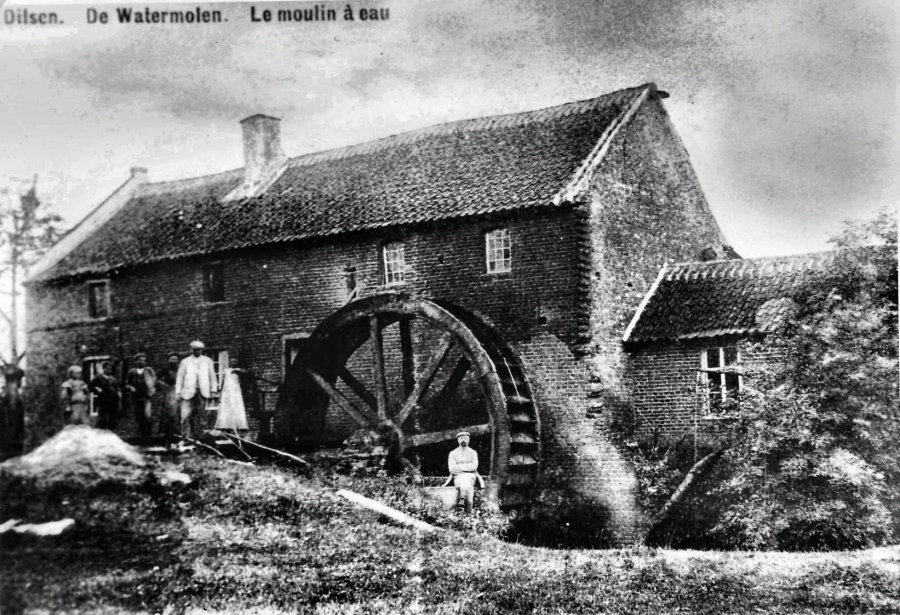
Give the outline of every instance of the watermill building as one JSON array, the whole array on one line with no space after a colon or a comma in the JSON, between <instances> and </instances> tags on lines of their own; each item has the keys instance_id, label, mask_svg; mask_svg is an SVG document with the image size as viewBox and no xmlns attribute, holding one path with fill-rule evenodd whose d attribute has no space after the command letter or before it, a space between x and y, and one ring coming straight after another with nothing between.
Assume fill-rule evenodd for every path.
<instances>
[{"instance_id":1,"label":"watermill building","mask_svg":"<svg viewBox=\"0 0 900 615\"><path fill-rule=\"evenodd\" d=\"M28 284L29 383L54 392L73 360L92 364L107 357L123 368L137 351L146 352L151 365L163 365L168 354L185 352L190 339L201 338L218 366L234 355L257 376L252 426L264 437L298 449L338 444L352 432L388 424L399 433L404 453L428 474L441 474L456 431L469 430L492 488L506 505L528 508L535 502L591 520L612 543L629 539L641 520L634 501L634 476L608 437L609 404L628 386L623 334L665 262L696 261L704 250L720 259L731 254L705 200L687 154L663 107L664 93L650 83L587 100L529 112L448 123L353 146L290 158L281 151L279 119L257 114L242 121L245 168L208 176L167 182L149 182L146 170L133 168L130 178L35 266ZM29 421L35 434L59 429L63 416L50 398Z\"/></svg>"}]
</instances>

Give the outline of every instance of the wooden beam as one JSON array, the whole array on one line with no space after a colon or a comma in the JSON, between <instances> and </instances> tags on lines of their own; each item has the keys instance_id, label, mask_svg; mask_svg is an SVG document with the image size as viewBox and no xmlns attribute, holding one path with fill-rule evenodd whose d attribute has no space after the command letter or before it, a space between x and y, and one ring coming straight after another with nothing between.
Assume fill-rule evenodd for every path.
<instances>
[{"instance_id":1,"label":"wooden beam","mask_svg":"<svg viewBox=\"0 0 900 615\"><path fill-rule=\"evenodd\" d=\"M364 384L357 379L344 365L338 373L338 376L373 410L377 410L377 402L375 396L367 390Z\"/></svg>"},{"instance_id":2,"label":"wooden beam","mask_svg":"<svg viewBox=\"0 0 900 615\"><path fill-rule=\"evenodd\" d=\"M387 419L387 412L388 398L385 371L382 333L377 315L372 315L369 320L370 328L370 338L372 342L373 361L375 380L375 386L376 390L375 395L379 421Z\"/></svg>"},{"instance_id":3,"label":"wooden beam","mask_svg":"<svg viewBox=\"0 0 900 615\"><path fill-rule=\"evenodd\" d=\"M412 447L421 446L426 444L430 444L455 440L458 433L464 431L468 431L472 436L488 434L493 429L490 423L484 424L465 426L436 432L432 432L421 434L413 434L406 437L406 447Z\"/></svg>"},{"instance_id":4,"label":"wooden beam","mask_svg":"<svg viewBox=\"0 0 900 615\"><path fill-rule=\"evenodd\" d=\"M433 379L446 357L453 344L453 333L447 332L442 337L435 352L430 358L422 374L415 384L412 391L405 401L398 414L395 424L402 429L402 424L406 421L421 401Z\"/></svg>"},{"instance_id":5,"label":"wooden beam","mask_svg":"<svg viewBox=\"0 0 900 615\"><path fill-rule=\"evenodd\" d=\"M443 407L448 402L468 371L471 365L467 357L462 356L450 376L436 397L435 404L439 407Z\"/></svg>"},{"instance_id":6,"label":"wooden beam","mask_svg":"<svg viewBox=\"0 0 900 615\"><path fill-rule=\"evenodd\" d=\"M367 427L371 426L376 422L375 418L358 409L339 391L333 386L323 377L309 368L305 368L306 373L309 375L319 388L347 414L357 422L362 427Z\"/></svg>"},{"instance_id":7,"label":"wooden beam","mask_svg":"<svg viewBox=\"0 0 900 615\"><path fill-rule=\"evenodd\" d=\"M402 375L404 396L407 397L411 394L415 384L414 363L413 344L412 340L411 321L410 317L404 317L399 320L401 350L402 362Z\"/></svg>"}]
</instances>

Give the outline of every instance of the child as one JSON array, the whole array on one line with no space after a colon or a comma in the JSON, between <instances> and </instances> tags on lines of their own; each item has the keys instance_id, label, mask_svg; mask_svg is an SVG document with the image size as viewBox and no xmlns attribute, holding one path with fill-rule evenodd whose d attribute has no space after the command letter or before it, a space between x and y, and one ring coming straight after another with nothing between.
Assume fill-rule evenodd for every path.
<instances>
[{"instance_id":1,"label":"child","mask_svg":"<svg viewBox=\"0 0 900 615\"><path fill-rule=\"evenodd\" d=\"M61 386L61 396L64 406L65 415L67 422L74 425L89 424L88 398L89 394L88 385L82 379L82 367L73 364L67 371L68 378Z\"/></svg>"}]
</instances>

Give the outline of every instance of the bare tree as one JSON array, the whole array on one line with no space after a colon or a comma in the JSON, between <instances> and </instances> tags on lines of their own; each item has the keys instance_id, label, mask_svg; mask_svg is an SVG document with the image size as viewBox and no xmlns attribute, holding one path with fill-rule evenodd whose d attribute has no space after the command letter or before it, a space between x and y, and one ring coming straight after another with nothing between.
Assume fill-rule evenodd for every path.
<instances>
[{"instance_id":1,"label":"bare tree","mask_svg":"<svg viewBox=\"0 0 900 615\"><path fill-rule=\"evenodd\" d=\"M9 297L5 307L0 307L0 318L6 321L9 329L8 346L4 351L0 348L0 371L3 377L3 392L0 398L0 459L20 453L24 442L24 408L19 392L21 381L25 374L20 365L25 355L18 342L21 326L19 304L22 293L21 284L26 271L61 235L60 226L61 218L43 206L37 196L37 175L28 186L28 181L10 180L0 187L0 285L3 289L0 293Z\"/></svg>"},{"instance_id":2,"label":"bare tree","mask_svg":"<svg viewBox=\"0 0 900 615\"><path fill-rule=\"evenodd\" d=\"M0 187L0 284L9 298L4 307L0 307L0 318L6 321L9 328L8 346L5 352L0 351L0 361L5 366L19 366L25 354L24 349L20 349L18 341L21 325L19 305L21 293L21 283L26 271L61 235L61 217L49 210L37 197L37 175L29 184L22 180L11 180L4 186Z\"/></svg>"}]
</instances>

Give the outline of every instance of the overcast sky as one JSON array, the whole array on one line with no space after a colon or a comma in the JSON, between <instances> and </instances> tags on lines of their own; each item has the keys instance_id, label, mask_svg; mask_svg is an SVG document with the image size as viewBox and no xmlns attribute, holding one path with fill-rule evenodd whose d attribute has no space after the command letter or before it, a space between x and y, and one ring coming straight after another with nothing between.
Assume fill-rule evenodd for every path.
<instances>
[{"instance_id":1,"label":"overcast sky","mask_svg":"<svg viewBox=\"0 0 900 615\"><path fill-rule=\"evenodd\" d=\"M444 121L538 108L586 98L653 80L672 95L665 103L693 161L707 198L727 238L742 255L753 257L824 249L843 219L869 216L882 207L896 207L900 190L900 126L898 122L898 2L885 1L613 1L381 1L390 8L390 21L378 24L250 24L248 4L228 8L229 23L206 26L87 26L80 7L60 27L24 28L0 24L0 177L40 175L39 194L74 223L128 177L129 166L148 166L151 180L175 179L242 166L239 120L257 111L281 116L284 149L288 156L362 141Z\"/></svg>"}]
</instances>

